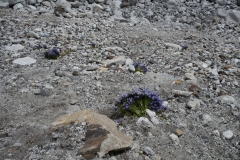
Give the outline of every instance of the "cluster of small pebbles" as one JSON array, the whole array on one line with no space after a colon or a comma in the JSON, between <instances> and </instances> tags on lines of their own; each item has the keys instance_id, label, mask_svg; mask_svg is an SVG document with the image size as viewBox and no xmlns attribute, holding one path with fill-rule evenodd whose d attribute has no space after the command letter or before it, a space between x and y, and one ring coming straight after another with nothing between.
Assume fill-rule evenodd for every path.
<instances>
[{"instance_id":1,"label":"cluster of small pebbles","mask_svg":"<svg viewBox=\"0 0 240 160\"><path fill-rule=\"evenodd\" d=\"M38 0L34 1L0 1L0 101L0 156L4 159L84 159L81 155L77 155L77 150L83 146L87 124L74 124L60 128L53 132L49 133L50 124L60 116L80 110L87 109L106 115L118 123L119 117L114 116L113 106L115 102L121 94L130 92L134 88L145 87L157 93L168 108L166 112L157 115L159 123L151 123L151 117L140 123L138 118L124 117L118 125L119 130L128 135L132 135L134 144L131 149L115 153L108 153L104 157L95 159L140 159L152 160L167 159L240 159L240 43L239 39L240 33L239 20L240 14L237 2L221 0L213 1L195 1L175 0L163 1L137 0L115 1L111 0L47 1ZM145 74L134 72L133 65L136 61L146 66L149 71ZM44 53L55 48L61 52L56 59L47 59Z\"/></svg>"}]
</instances>

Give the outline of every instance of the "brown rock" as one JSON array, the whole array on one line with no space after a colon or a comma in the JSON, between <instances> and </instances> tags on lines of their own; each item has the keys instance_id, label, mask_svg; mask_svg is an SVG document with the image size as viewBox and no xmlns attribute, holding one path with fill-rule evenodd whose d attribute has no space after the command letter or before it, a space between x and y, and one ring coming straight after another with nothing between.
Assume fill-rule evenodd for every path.
<instances>
[{"instance_id":1,"label":"brown rock","mask_svg":"<svg viewBox=\"0 0 240 160\"><path fill-rule=\"evenodd\" d=\"M91 158L98 154L100 158L101 157L105 156L104 155L110 151L117 150L122 150L130 148L132 145L132 137L123 134L119 131L117 129L115 122L108 118L107 116L95 113L95 112L88 110L82 110L69 115L66 115L60 118L51 124L50 132L62 126L68 125L73 123L76 122L80 124L83 122L87 122L89 125L86 136L86 142L84 146L84 147L79 150L78 154L82 154L86 159Z\"/></svg>"},{"instance_id":2,"label":"brown rock","mask_svg":"<svg viewBox=\"0 0 240 160\"><path fill-rule=\"evenodd\" d=\"M197 92L201 91L201 88L196 85L192 85L189 87L189 91L196 93Z\"/></svg>"},{"instance_id":3,"label":"brown rock","mask_svg":"<svg viewBox=\"0 0 240 160\"><path fill-rule=\"evenodd\" d=\"M183 135L183 131L179 129L177 129L174 131L174 135L175 134L179 137Z\"/></svg>"},{"instance_id":4,"label":"brown rock","mask_svg":"<svg viewBox=\"0 0 240 160\"><path fill-rule=\"evenodd\" d=\"M182 81L180 80L175 80L174 83L178 85L182 84Z\"/></svg>"},{"instance_id":5,"label":"brown rock","mask_svg":"<svg viewBox=\"0 0 240 160\"><path fill-rule=\"evenodd\" d=\"M223 67L226 69L228 69L234 67L231 65L227 65Z\"/></svg>"},{"instance_id":6,"label":"brown rock","mask_svg":"<svg viewBox=\"0 0 240 160\"><path fill-rule=\"evenodd\" d=\"M19 147L21 146L13 146L8 149L8 153L14 154L12 153L14 153L21 148Z\"/></svg>"},{"instance_id":7,"label":"brown rock","mask_svg":"<svg viewBox=\"0 0 240 160\"><path fill-rule=\"evenodd\" d=\"M86 139L85 144L83 148L79 149L78 154L83 155L84 158L87 159L93 159L97 154L100 150L101 144L104 143L102 142L108 138L108 136L109 132L105 129L103 129L101 125L95 124L93 124L88 126L86 134Z\"/></svg>"},{"instance_id":8,"label":"brown rock","mask_svg":"<svg viewBox=\"0 0 240 160\"><path fill-rule=\"evenodd\" d=\"M54 14L59 17L61 15L65 12L65 9L61 7L58 7L54 8Z\"/></svg>"}]
</instances>

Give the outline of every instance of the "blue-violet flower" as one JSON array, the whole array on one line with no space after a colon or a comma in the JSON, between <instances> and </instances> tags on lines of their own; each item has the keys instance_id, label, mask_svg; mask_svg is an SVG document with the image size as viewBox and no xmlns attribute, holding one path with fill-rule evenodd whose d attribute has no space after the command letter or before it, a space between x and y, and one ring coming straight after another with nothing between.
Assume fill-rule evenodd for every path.
<instances>
[{"instance_id":1,"label":"blue-violet flower","mask_svg":"<svg viewBox=\"0 0 240 160\"><path fill-rule=\"evenodd\" d=\"M122 115L135 116L142 116L146 115L146 109L149 109L157 112L161 112L167 109L166 107L162 105L162 101L158 96L157 94L146 88L137 88L139 89L135 89L130 93L121 95L119 99L116 101L115 105L117 109Z\"/></svg>"}]
</instances>

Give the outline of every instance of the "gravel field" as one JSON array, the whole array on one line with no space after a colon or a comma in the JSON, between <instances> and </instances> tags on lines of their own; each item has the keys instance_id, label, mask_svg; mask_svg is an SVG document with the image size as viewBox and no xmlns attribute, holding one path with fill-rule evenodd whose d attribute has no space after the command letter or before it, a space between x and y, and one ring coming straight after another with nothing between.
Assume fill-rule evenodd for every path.
<instances>
[{"instance_id":1,"label":"gravel field","mask_svg":"<svg viewBox=\"0 0 240 160\"><path fill-rule=\"evenodd\" d=\"M37 159L52 160L56 159L65 160L103 159L116 160L168 160L223 159L236 160L240 159L240 39L240 30L239 23L230 16L232 12L237 15L240 8L234 3L226 0L223 6L219 1L210 2L166 1L161 2L147 0L131 1L102 1L103 3L90 3L91 1L71 1L72 11L67 10L69 2L59 0L51 2L58 6L60 2L67 6L62 16L56 13L57 8L46 7L49 1L40 1L34 5L27 4L22 2L23 6L17 9L9 2L10 8L2 7L0 11L0 136L0 156L2 160ZM53 131L49 128L61 116L87 109L106 116L115 122L119 131L124 134L132 137L132 144L129 148L120 151L114 150L96 158L87 158L78 152L87 143L88 133L87 128L91 128L91 124L84 122L67 125ZM145 87L155 92L162 100L168 110L155 116L159 123L155 125L150 116L144 116L151 121L140 123L139 117L120 117L114 110L114 105L117 99L124 93L128 93L138 87ZM61 54L57 59L48 59L44 56L53 49L57 49ZM146 74L136 72L133 63L142 63L148 70ZM184 13L193 20L189 23L182 20ZM220 16L219 9L226 10L225 16ZM29 11L30 6L34 6L38 11ZM178 13L173 11L169 15L170 9L177 9ZM74 6L76 2L80 3L77 10ZM149 10L155 11L153 15L149 15ZM195 7L195 16L190 12ZM197 11L198 6L204 6L201 10ZM47 11L42 13L44 6ZM1 6L6 1L0 1ZM200 18L205 15L205 21ZM186 9L180 12L181 7ZM172 16L171 21L167 16Z\"/></svg>"}]
</instances>

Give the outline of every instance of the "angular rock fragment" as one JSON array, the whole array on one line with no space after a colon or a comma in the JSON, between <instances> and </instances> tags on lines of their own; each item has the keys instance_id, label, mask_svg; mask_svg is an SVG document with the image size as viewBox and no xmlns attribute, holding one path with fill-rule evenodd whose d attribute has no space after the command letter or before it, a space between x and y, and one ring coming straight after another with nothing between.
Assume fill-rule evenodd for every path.
<instances>
[{"instance_id":1,"label":"angular rock fragment","mask_svg":"<svg viewBox=\"0 0 240 160\"><path fill-rule=\"evenodd\" d=\"M180 50L183 48L179 45L171 43L164 43L165 46L168 47L174 48Z\"/></svg>"},{"instance_id":2,"label":"angular rock fragment","mask_svg":"<svg viewBox=\"0 0 240 160\"><path fill-rule=\"evenodd\" d=\"M25 58L20 58L13 61L13 63L21 65L30 65L36 63L36 60L30 57L23 57Z\"/></svg>"},{"instance_id":3,"label":"angular rock fragment","mask_svg":"<svg viewBox=\"0 0 240 160\"><path fill-rule=\"evenodd\" d=\"M228 131L223 132L223 137L225 137L227 139L231 139L233 136L233 132L230 130L226 130Z\"/></svg>"},{"instance_id":4,"label":"angular rock fragment","mask_svg":"<svg viewBox=\"0 0 240 160\"><path fill-rule=\"evenodd\" d=\"M125 56L120 56L116 57L112 58L114 59L102 61L102 64L105 64L106 66L117 63L125 64L126 59Z\"/></svg>"},{"instance_id":5,"label":"angular rock fragment","mask_svg":"<svg viewBox=\"0 0 240 160\"><path fill-rule=\"evenodd\" d=\"M16 52L24 49L24 45L23 47L21 44L14 44L10 46L6 46L6 49L10 51Z\"/></svg>"},{"instance_id":6,"label":"angular rock fragment","mask_svg":"<svg viewBox=\"0 0 240 160\"><path fill-rule=\"evenodd\" d=\"M133 144L132 137L123 134L119 131L117 130L116 125L113 121L106 116L104 115L98 114L92 111L88 110L83 110L62 117L57 120L51 124L50 132L51 131L55 130L58 128L62 126L68 125L72 123L76 123L80 124L83 122L87 122L89 125L87 129L86 140L84 147L79 150L78 153L79 154L83 155L85 159L91 159L98 155L99 157L103 157L104 155L110 151L117 150L122 150L130 148Z\"/></svg>"},{"instance_id":7,"label":"angular rock fragment","mask_svg":"<svg viewBox=\"0 0 240 160\"><path fill-rule=\"evenodd\" d=\"M188 96L192 95L194 93L192 92L185 91L177 90L172 90L172 93L177 95Z\"/></svg>"},{"instance_id":8,"label":"angular rock fragment","mask_svg":"<svg viewBox=\"0 0 240 160\"><path fill-rule=\"evenodd\" d=\"M191 109L195 109L199 107L200 107L200 100L196 99L191 101L190 100L187 104L187 107Z\"/></svg>"}]
</instances>

